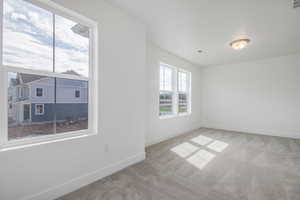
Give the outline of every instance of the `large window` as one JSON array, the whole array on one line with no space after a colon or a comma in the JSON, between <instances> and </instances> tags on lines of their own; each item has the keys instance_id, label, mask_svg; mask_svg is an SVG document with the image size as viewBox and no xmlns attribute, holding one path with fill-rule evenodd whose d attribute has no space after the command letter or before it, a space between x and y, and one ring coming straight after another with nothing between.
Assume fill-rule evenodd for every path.
<instances>
[{"instance_id":1,"label":"large window","mask_svg":"<svg viewBox=\"0 0 300 200\"><path fill-rule=\"evenodd\" d=\"M171 67L164 65L165 66L161 66L160 71L160 115L170 115L174 113L173 106L173 97L174 93L173 82L173 75L174 71Z\"/></svg>"},{"instance_id":2,"label":"large window","mask_svg":"<svg viewBox=\"0 0 300 200\"><path fill-rule=\"evenodd\" d=\"M96 124L91 122L96 121L95 107L96 101L96 60L93 56L96 50L95 44L97 31L97 27L94 22L62 7L50 2L46 5L38 1L16 0L0 0L3 5L1 35L2 49L1 47L0 80L4 79L0 85L0 97L1 119L0 146L12 146L57 138L96 133Z\"/></svg>"},{"instance_id":3,"label":"large window","mask_svg":"<svg viewBox=\"0 0 300 200\"><path fill-rule=\"evenodd\" d=\"M161 117L170 116L174 116L182 114L187 114L191 112L190 93L191 95L191 73L181 69L165 64L160 63L160 87L159 110L159 114Z\"/></svg>"}]
</instances>

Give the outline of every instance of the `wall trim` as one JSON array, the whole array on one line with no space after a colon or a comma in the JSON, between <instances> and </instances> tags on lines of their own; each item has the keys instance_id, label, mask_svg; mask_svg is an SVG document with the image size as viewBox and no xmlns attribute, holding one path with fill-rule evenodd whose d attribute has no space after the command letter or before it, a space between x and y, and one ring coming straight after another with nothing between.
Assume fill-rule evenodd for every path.
<instances>
[{"instance_id":1,"label":"wall trim","mask_svg":"<svg viewBox=\"0 0 300 200\"><path fill-rule=\"evenodd\" d=\"M276 131L260 129L251 128L247 128L231 127L222 125L214 124L204 124L202 127L204 128L215 129L231 131L244 133L251 134L255 134L267 136L271 136L289 138L296 139L300 139L300 131L290 131L286 130ZM283 134L284 132L284 136Z\"/></svg>"},{"instance_id":2,"label":"wall trim","mask_svg":"<svg viewBox=\"0 0 300 200\"><path fill-rule=\"evenodd\" d=\"M201 126L196 127L198 128L192 128L181 132L177 132L166 136L163 136L153 140L154 141L148 142L146 143L146 147L148 147L162 142L176 137L186 134L190 132L195 131L203 127Z\"/></svg>"},{"instance_id":3,"label":"wall trim","mask_svg":"<svg viewBox=\"0 0 300 200\"><path fill-rule=\"evenodd\" d=\"M97 181L101 179L117 172L132 165L140 162L144 160L145 160L145 152L142 152L116 163L103 168L86 174L73 179L67 182L58 185L47 189L39 193L24 198L21 200L52 200L74 191L82 187Z\"/></svg>"}]
</instances>

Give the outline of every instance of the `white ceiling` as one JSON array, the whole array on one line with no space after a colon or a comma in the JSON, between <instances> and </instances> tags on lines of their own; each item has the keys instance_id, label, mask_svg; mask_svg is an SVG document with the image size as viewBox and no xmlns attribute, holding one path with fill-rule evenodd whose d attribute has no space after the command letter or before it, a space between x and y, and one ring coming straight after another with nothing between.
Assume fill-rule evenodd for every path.
<instances>
[{"instance_id":1,"label":"white ceiling","mask_svg":"<svg viewBox=\"0 0 300 200\"><path fill-rule=\"evenodd\" d=\"M232 63L277 56L300 52L300 8L294 10L292 4L293 0L221 0L217 1L211 0L106 0L113 4L125 9L133 15L139 18L148 26L150 39L160 47L174 54L184 58L196 64L204 66ZM230 48L228 44L230 41L248 36L252 41L250 46L241 51L235 51ZM196 51L200 49L204 51L201 55Z\"/></svg>"}]
</instances>

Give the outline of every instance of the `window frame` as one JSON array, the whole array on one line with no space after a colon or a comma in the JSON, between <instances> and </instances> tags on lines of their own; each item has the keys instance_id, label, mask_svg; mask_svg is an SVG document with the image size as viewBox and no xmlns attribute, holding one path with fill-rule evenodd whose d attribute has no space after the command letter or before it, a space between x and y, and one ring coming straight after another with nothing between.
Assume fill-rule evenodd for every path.
<instances>
[{"instance_id":1,"label":"window frame","mask_svg":"<svg viewBox=\"0 0 300 200\"><path fill-rule=\"evenodd\" d=\"M81 94L79 93L81 93L79 89L75 90L75 98L80 98ZM77 94L78 94L78 95L77 96Z\"/></svg>"},{"instance_id":2,"label":"window frame","mask_svg":"<svg viewBox=\"0 0 300 200\"><path fill-rule=\"evenodd\" d=\"M44 115L45 113L45 108L44 104L35 104L35 115L40 116L40 115ZM42 106L43 109L41 110L44 112L40 113L36 111L39 110L37 108L38 106Z\"/></svg>"},{"instance_id":3,"label":"window frame","mask_svg":"<svg viewBox=\"0 0 300 200\"><path fill-rule=\"evenodd\" d=\"M158 115L160 119L166 119L170 118L183 116L187 116L192 114L192 104L191 99L192 101L191 94L191 87L192 74L191 72L181 68L167 64L163 62L159 62L159 87L158 91L159 99L158 109L159 107ZM160 115L160 93L163 92L171 92L169 91L161 90L160 87L160 69L162 66L171 68L172 70L172 91L173 95L172 102L173 111L171 114L165 115ZM179 93L183 93L179 91L178 78L178 74L179 72L183 72L187 74L187 93L186 91L188 105L187 112L178 113L179 100Z\"/></svg>"},{"instance_id":4,"label":"window frame","mask_svg":"<svg viewBox=\"0 0 300 200\"><path fill-rule=\"evenodd\" d=\"M179 116L183 116L186 115L191 114L191 72L188 71L180 68L178 68L177 71L177 97L176 95L177 101L177 112ZM187 111L185 112L179 112L179 94L186 94L187 98ZM179 91L179 73L186 73L187 77L186 78L187 85L186 86L186 92Z\"/></svg>"},{"instance_id":5,"label":"window frame","mask_svg":"<svg viewBox=\"0 0 300 200\"><path fill-rule=\"evenodd\" d=\"M36 97L43 97L43 91L44 93L43 88L37 88L36 89ZM41 91L41 95L37 95L39 94L38 91L40 89Z\"/></svg>"},{"instance_id":6,"label":"window frame","mask_svg":"<svg viewBox=\"0 0 300 200\"><path fill-rule=\"evenodd\" d=\"M160 109L159 112L159 116L163 118L164 117L173 116L176 112L174 105L174 101L175 91L176 88L174 88L175 83L174 82L175 69L174 67L167 64L161 63L159 69L159 110L160 108L160 95L161 91L163 93L171 93L172 95L172 113L165 115L160 115ZM160 77L161 79L160 74L160 69L162 66L168 68L172 70L171 81L171 90L161 90L160 87L160 80L161 82Z\"/></svg>"},{"instance_id":7,"label":"window frame","mask_svg":"<svg viewBox=\"0 0 300 200\"><path fill-rule=\"evenodd\" d=\"M51 1L45 0L26 0L26 1L49 11L52 13L71 20L89 27L90 30L89 35L89 78L68 74L59 74L59 73L28 69L4 65L2 56L3 48L3 8L4 0L0 0L0 74L0 96L3 96L0 99L0 151L8 149L14 149L20 147L25 147L37 144L40 144L81 137L86 136L98 135L98 112L97 114L98 106L97 104L98 100L98 47L98 23L80 14ZM23 73L45 76L49 77L88 81L88 129L63 133L54 134L29 138L23 138L15 140L8 140L8 93L7 95L8 88L8 72Z\"/></svg>"}]
</instances>

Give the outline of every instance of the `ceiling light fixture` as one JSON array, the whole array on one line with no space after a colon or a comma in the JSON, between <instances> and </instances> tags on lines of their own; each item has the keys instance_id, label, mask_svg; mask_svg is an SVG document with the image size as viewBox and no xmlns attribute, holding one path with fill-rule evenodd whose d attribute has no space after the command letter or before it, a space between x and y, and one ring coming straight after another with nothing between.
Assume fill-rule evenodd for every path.
<instances>
[{"instance_id":1,"label":"ceiling light fixture","mask_svg":"<svg viewBox=\"0 0 300 200\"><path fill-rule=\"evenodd\" d=\"M240 50L244 48L250 43L250 39L240 39L238 40L232 41L230 44L231 47L235 50Z\"/></svg>"}]
</instances>

